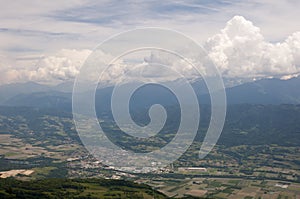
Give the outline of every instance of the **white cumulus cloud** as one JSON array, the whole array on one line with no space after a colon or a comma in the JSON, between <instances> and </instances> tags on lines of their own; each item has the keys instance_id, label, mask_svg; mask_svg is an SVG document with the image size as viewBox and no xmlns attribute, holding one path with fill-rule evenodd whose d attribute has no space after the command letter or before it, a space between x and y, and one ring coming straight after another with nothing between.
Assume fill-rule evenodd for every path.
<instances>
[{"instance_id":1,"label":"white cumulus cloud","mask_svg":"<svg viewBox=\"0 0 300 199\"><path fill-rule=\"evenodd\" d=\"M61 81L66 81L74 79L79 72L80 67L91 52L91 50L84 49L84 50L67 49L63 49L52 55L46 56L42 56L39 58L30 59L26 58L22 58L17 60L1 55L1 69L0 67L1 74L1 84L16 82L34 81L42 83L51 84L55 84Z\"/></svg>"},{"instance_id":2,"label":"white cumulus cloud","mask_svg":"<svg viewBox=\"0 0 300 199\"><path fill-rule=\"evenodd\" d=\"M43 81L41 80L50 81L60 80L64 81L72 79L78 74L80 67L91 52L90 50L85 50L64 49L55 54L56 55L46 57L42 59L37 63L37 67L33 71L29 71L31 72L31 79L34 80Z\"/></svg>"},{"instance_id":3,"label":"white cumulus cloud","mask_svg":"<svg viewBox=\"0 0 300 199\"><path fill-rule=\"evenodd\" d=\"M205 45L210 57L215 63L221 72L223 76L233 78L248 78L274 76L280 76L298 73L300 72L300 32L297 32L288 37L285 41L276 43L271 43L265 40L259 28L253 25L253 23L240 16L236 16L227 22L226 26L220 33L209 38Z\"/></svg>"}]
</instances>

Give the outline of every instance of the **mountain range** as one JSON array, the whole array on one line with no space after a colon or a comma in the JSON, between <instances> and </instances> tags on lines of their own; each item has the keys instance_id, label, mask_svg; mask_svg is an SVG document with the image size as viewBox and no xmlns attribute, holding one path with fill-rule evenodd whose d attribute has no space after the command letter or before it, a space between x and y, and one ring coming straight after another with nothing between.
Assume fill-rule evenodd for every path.
<instances>
[{"instance_id":1,"label":"mountain range","mask_svg":"<svg viewBox=\"0 0 300 199\"><path fill-rule=\"evenodd\" d=\"M300 104L300 77L296 77L287 80L283 80L275 78L267 79L263 79L251 82L244 83L233 87L226 88L227 102L229 105L238 104L275 104ZM72 104L72 82L68 82L54 86L43 85L32 82L28 82L26 83L21 83L9 84L0 86L0 105L5 106L20 106L54 108L70 111ZM170 91L165 88L155 84L149 84L137 90L131 100L131 105L133 108L148 107L153 104L157 104L157 103L168 106L178 103L174 95ZM96 94L96 107L100 110L107 110L110 106L111 95L114 87L107 87L105 88L98 88ZM193 82L192 85L199 100L203 104L210 104L209 96L207 89L203 80L200 79ZM175 86L180 87L180 83L176 82ZM84 96L84 91L82 95Z\"/></svg>"}]
</instances>

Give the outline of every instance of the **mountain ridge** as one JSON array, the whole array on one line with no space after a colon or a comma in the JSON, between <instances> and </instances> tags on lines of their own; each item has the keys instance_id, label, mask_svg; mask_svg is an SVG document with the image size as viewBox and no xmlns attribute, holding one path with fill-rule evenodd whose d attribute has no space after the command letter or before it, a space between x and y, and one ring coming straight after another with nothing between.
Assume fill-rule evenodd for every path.
<instances>
[{"instance_id":1,"label":"mountain ridge","mask_svg":"<svg viewBox=\"0 0 300 199\"><path fill-rule=\"evenodd\" d=\"M288 80L283 80L274 78L270 79L263 79L252 82L249 82L232 87L226 88L227 102L229 104L300 104L300 91L299 87L300 83L300 77L295 77ZM55 108L71 110L72 104L72 96L70 82L64 83L65 87L41 85L33 82L23 83L0 86L0 105L9 106L21 106L38 107ZM159 102L163 105L168 106L174 105L176 102L172 93L165 88L155 84L150 84L136 91L131 99L131 105L138 107L146 107L150 106L152 102ZM98 88L96 94L96 106L102 110L110 108L111 95L114 87L110 86L105 88ZM205 81L201 80L191 83L201 104L210 104L210 97L204 82ZM176 86L180 86L177 81ZM83 91L83 96L85 95Z\"/></svg>"}]
</instances>

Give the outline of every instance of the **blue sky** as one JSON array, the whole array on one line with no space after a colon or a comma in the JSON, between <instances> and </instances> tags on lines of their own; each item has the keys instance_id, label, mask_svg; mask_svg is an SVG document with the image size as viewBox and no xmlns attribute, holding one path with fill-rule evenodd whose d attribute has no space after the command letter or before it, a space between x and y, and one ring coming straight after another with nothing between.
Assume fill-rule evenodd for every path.
<instances>
[{"instance_id":1,"label":"blue sky","mask_svg":"<svg viewBox=\"0 0 300 199\"><path fill-rule=\"evenodd\" d=\"M195 40L204 45L207 40L214 35L218 34L234 16L239 15L252 22L256 26L260 28L261 33L266 41L273 43L284 41L287 37L300 30L299 15L300 2L296 0L247 0L243 1L231 0L218 0L164 1L152 0L143 2L139 1L129 1L105 0L101 1L83 0L48 1L32 0L24 1L20 0L10 1L1 0L0 27L0 57L2 61L0 72L11 70L25 70L32 65L38 65L38 62L20 62L20 60L32 60L49 56L56 56L63 49L74 49L79 50L92 49L99 43L109 37L122 31L140 27L160 27L177 30L191 37ZM14 78L22 80L21 74ZM9 68L3 68L10 64Z\"/></svg>"}]
</instances>

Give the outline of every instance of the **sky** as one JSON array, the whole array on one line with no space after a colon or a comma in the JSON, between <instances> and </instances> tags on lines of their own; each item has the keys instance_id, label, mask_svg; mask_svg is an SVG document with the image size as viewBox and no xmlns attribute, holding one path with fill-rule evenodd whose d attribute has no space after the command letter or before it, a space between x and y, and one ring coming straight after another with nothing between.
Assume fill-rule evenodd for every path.
<instances>
[{"instance_id":1,"label":"sky","mask_svg":"<svg viewBox=\"0 0 300 199\"><path fill-rule=\"evenodd\" d=\"M45 1L35 0L21 1L23 0L8 1L0 0L1 9L0 16L0 84L31 81L49 84L53 84L73 80L78 73L80 66L97 45L113 35L130 29L146 27L159 27L176 30L192 38L204 47L224 77L229 78L248 78L253 79L273 76L287 78L297 75L300 71L300 11L300 1L294 0L246 0L242 1L232 0L209 0L163 1L151 0L143 2L137 1L128 1L104 0L100 1L84 0Z\"/></svg>"}]
</instances>

